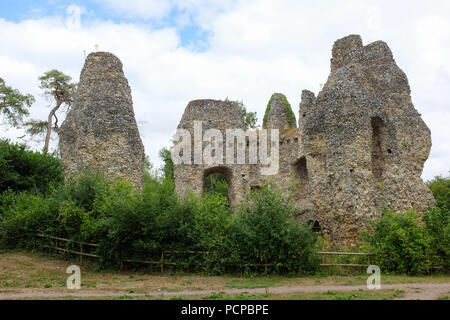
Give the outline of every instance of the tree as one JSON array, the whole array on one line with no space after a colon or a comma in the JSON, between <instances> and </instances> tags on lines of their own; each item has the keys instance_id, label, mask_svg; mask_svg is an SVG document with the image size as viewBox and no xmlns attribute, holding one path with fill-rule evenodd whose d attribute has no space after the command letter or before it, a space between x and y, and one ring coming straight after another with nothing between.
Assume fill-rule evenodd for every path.
<instances>
[{"instance_id":1,"label":"tree","mask_svg":"<svg viewBox=\"0 0 450 320\"><path fill-rule=\"evenodd\" d=\"M22 121L24 116L30 115L28 110L35 101L35 98L30 94L24 95L18 90L6 85L5 81L0 77L0 112L3 116L7 123L17 128Z\"/></svg>"},{"instance_id":2,"label":"tree","mask_svg":"<svg viewBox=\"0 0 450 320\"><path fill-rule=\"evenodd\" d=\"M15 192L24 191L37 191L43 194L49 192L52 186L55 187L64 182L64 176L61 161L58 159L48 154L43 154L29 150L27 146L22 144L12 143L6 139L0 139L0 193L10 189Z\"/></svg>"},{"instance_id":3,"label":"tree","mask_svg":"<svg viewBox=\"0 0 450 320\"><path fill-rule=\"evenodd\" d=\"M225 100L227 102L233 102L237 103L241 110L246 128L247 129L255 129L258 127L257 124L257 113L255 112L248 112L242 100L240 101L233 101L226 97Z\"/></svg>"},{"instance_id":4,"label":"tree","mask_svg":"<svg viewBox=\"0 0 450 320\"><path fill-rule=\"evenodd\" d=\"M257 113L255 112L248 112L244 105L242 101L241 102L240 100L239 105L243 114L245 124L246 124L247 129L256 129L257 127Z\"/></svg>"},{"instance_id":5,"label":"tree","mask_svg":"<svg viewBox=\"0 0 450 320\"><path fill-rule=\"evenodd\" d=\"M450 209L450 176L448 177L436 176L435 178L427 182L428 186L432 192L434 197L436 200L436 205L437 207Z\"/></svg>"},{"instance_id":6,"label":"tree","mask_svg":"<svg viewBox=\"0 0 450 320\"><path fill-rule=\"evenodd\" d=\"M24 124L28 127L27 132L32 135L45 134L44 152L45 154L48 150L52 129L52 122L55 117L55 123L54 127L55 131L58 129L58 120L56 113L64 104L68 109L72 105L77 85L77 83L71 82L72 78L59 70L53 69L53 70L46 72L41 76L39 77L40 85L39 87L44 90L44 95L48 98L53 99L55 104L49 113L47 121L31 120Z\"/></svg>"},{"instance_id":7,"label":"tree","mask_svg":"<svg viewBox=\"0 0 450 320\"><path fill-rule=\"evenodd\" d=\"M171 155L171 151L165 147L159 151L159 155L160 157L164 162L164 164L162 168L163 175L165 179L169 179L174 180L174 166Z\"/></svg>"}]
</instances>

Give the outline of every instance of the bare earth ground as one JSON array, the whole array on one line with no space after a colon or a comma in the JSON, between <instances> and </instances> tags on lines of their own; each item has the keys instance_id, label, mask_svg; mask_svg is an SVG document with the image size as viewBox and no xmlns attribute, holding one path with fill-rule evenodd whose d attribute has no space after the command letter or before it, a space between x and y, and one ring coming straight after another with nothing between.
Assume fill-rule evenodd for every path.
<instances>
[{"instance_id":1,"label":"bare earth ground","mask_svg":"<svg viewBox=\"0 0 450 320\"><path fill-rule=\"evenodd\" d=\"M366 286L367 274L360 274L340 276L336 275L297 277L266 276L262 277L211 276L184 274L157 275L136 271L96 271L91 263L80 263L77 259L67 260L26 252L0 252L0 299L301 299L330 300L405 299L448 300L450 295L450 275L438 275L417 277L382 275L381 282L382 290L368 290ZM66 280L69 275L65 273L67 267L73 263L81 267L82 290L70 290L66 288Z\"/></svg>"}]
</instances>

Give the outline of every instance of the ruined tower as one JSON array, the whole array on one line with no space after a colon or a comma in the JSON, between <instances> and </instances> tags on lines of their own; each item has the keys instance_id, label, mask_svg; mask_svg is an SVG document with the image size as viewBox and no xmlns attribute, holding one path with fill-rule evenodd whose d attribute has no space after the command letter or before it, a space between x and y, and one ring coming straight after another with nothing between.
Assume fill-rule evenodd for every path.
<instances>
[{"instance_id":1,"label":"ruined tower","mask_svg":"<svg viewBox=\"0 0 450 320\"><path fill-rule=\"evenodd\" d=\"M428 157L431 146L430 131L411 102L410 89L406 75L397 65L389 48L386 43L379 41L363 46L361 36L351 35L335 42L332 52L331 72L326 83L316 99L311 92L304 92L300 112L303 153L307 162L310 189L313 201L317 208L317 217L324 231L336 243L354 243L360 230L366 226L367 222L379 216L383 209L399 210L415 209L420 212L433 205L434 201L432 194L421 178L424 163Z\"/></svg>"},{"instance_id":2,"label":"ruined tower","mask_svg":"<svg viewBox=\"0 0 450 320\"><path fill-rule=\"evenodd\" d=\"M87 168L98 169L111 178L124 178L128 180L136 187L142 187L144 178L144 148L139 133L135 118L130 88L123 72L121 61L111 53L101 52L96 52L88 55L83 68L73 105L59 131L59 145L63 167L67 175L78 173Z\"/></svg>"},{"instance_id":3,"label":"ruined tower","mask_svg":"<svg viewBox=\"0 0 450 320\"><path fill-rule=\"evenodd\" d=\"M245 130L245 125L242 112L239 106L236 102L206 99L190 101L186 108L178 127L180 129L185 129L190 132L193 144L195 139L194 130L194 120L201 123L203 133L209 129L218 129L224 139L221 141L216 141L216 151L224 149L226 129L240 129ZM179 195L183 195L190 191L202 196L204 189L204 178L215 173L219 173L225 176L227 180L229 188L229 200L230 204L234 205L243 199L243 193L245 189L245 175L248 169L232 165L226 163L224 156L218 164L194 163L194 153L192 153L191 164L178 165L174 166L174 173L176 184L176 190ZM209 143L201 141L202 146L204 147Z\"/></svg>"}]
</instances>

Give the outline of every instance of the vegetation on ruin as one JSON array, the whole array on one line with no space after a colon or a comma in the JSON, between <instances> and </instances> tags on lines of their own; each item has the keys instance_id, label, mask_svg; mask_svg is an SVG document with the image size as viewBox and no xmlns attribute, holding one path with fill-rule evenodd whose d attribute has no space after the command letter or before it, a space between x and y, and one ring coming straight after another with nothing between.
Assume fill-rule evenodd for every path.
<instances>
[{"instance_id":1,"label":"vegetation on ruin","mask_svg":"<svg viewBox=\"0 0 450 320\"><path fill-rule=\"evenodd\" d=\"M240 101L233 101L226 97L224 101L228 102L232 102L236 103L239 107L242 113L242 115L246 129L256 129L258 128L257 121L258 121L256 112L252 112L248 111L244 104L242 100Z\"/></svg>"},{"instance_id":2,"label":"vegetation on ruin","mask_svg":"<svg viewBox=\"0 0 450 320\"><path fill-rule=\"evenodd\" d=\"M223 174L217 173L212 173L204 178L204 191L213 195L220 195L223 199L227 200L227 205L228 203L228 195L229 191L228 188L228 183L226 178Z\"/></svg>"},{"instance_id":3,"label":"vegetation on ruin","mask_svg":"<svg viewBox=\"0 0 450 320\"><path fill-rule=\"evenodd\" d=\"M290 127L294 127L296 123L296 120L294 112L293 112L290 104L287 99L285 95L281 94L281 98L284 108L285 114L287 118L288 123ZM273 94L270 99L268 103L266 108L265 113L263 120L263 128L266 128L270 110L275 94Z\"/></svg>"}]
</instances>

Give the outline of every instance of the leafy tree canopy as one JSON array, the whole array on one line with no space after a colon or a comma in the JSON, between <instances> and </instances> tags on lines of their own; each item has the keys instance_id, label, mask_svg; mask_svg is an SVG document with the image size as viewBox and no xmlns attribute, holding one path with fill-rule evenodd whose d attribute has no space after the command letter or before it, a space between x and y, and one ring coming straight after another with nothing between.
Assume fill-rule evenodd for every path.
<instances>
[{"instance_id":1,"label":"leafy tree canopy","mask_svg":"<svg viewBox=\"0 0 450 320\"><path fill-rule=\"evenodd\" d=\"M29 114L28 108L35 102L35 98L30 94L23 94L18 90L6 85L5 81L0 77L0 114L2 114L7 123L15 127L19 126L24 116L28 116Z\"/></svg>"}]
</instances>

